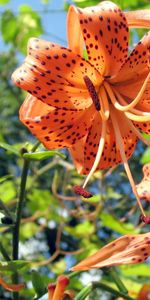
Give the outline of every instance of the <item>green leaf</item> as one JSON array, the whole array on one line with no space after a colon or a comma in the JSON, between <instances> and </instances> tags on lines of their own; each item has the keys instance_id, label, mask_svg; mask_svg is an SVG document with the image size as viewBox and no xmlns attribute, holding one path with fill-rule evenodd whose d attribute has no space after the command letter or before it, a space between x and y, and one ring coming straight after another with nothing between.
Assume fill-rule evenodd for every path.
<instances>
[{"instance_id":1,"label":"green leaf","mask_svg":"<svg viewBox=\"0 0 150 300\"><path fill-rule=\"evenodd\" d=\"M15 261L4 262L0 262L0 271L7 271L14 272L21 269L22 268L28 265L29 263L28 261L20 260L17 261L13 260Z\"/></svg>"},{"instance_id":2,"label":"green leaf","mask_svg":"<svg viewBox=\"0 0 150 300\"><path fill-rule=\"evenodd\" d=\"M32 153L26 153L22 156L25 158L31 160L37 160L37 161L46 159L50 157L52 157L56 155L62 157L60 158L65 158L65 155L59 152L54 150L55 151L47 151Z\"/></svg>"},{"instance_id":3,"label":"green leaf","mask_svg":"<svg viewBox=\"0 0 150 300\"><path fill-rule=\"evenodd\" d=\"M77 225L76 227L72 227L66 226L65 229L66 231L76 237L85 237L85 233L88 232L88 235L92 235L90 234L94 233L94 224L90 223L92 222L86 221L82 223Z\"/></svg>"},{"instance_id":4,"label":"green leaf","mask_svg":"<svg viewBox=\"0 0 150 300\"><path fill-rule=\"evenodd\" d=\"M0 183L2 183L13 177L12 175L6 175L0 178Z\"/></svg>"},{"instance_id":5,"label":"green leaf","mask_svg":"<svg viewBox=\"0 0 150 300\"><path fill-rule=\"evenodd\" d=\"M34 236L32 235L35 235L39 230L39 226L36 224L32 222L30 222L22 224L21 238L25 240L25 239L29 239L30 238Z\"/></svg>"},{"instance_id":6,"label":"green leaf","mask_svg":"<svg viewBox=\"0 0 150 300\"><path fill-rule=\"evenodd\" d=\"M143 164L145 164L150 163L150 147L147 147L143 155L142 156L141 160L139 161Z\"/></svg>"},{"instance_id":7,"label":"green leaf","mask_svg":"<svg viewBox=\"0 0 150 300\"><path fill-rule=\"evenodd\" d=\"M12 42L13 44L17 33L17 19L14 15L11 10L7 10L3 12L1 18L1 28L2 36L5 42L7 43Z\"/></svg>"},{"instance_id":8,"label":"green leaf","mask_svg":"<svg viewBox=\"0 0 150 300\"><path fill-rule=\"evenodd\" d=\"M6 4L10 2L10 0L0 0L0 5L2 5Z\"/></svg>"},{"instance_id":9,"label":"green leaf","mask_svg":"<svg viewBox=\"0 0 150 300\"><path fill-rule=\"evenodd\" d=\"M46 288L44 283L43 278L36 270L32 270L31 275L32 284L36 293L36 297L39 297L45 294L43 293L46 293Z\"/></svg>"},{"instance_id":10,"label":"green leaf","mask_svg":"<svg viewBox=\"0 0 150 300\"><path fill-rule=\"evenodd\" d=\"M16 189L14 184L13 181L6 181L0 184L0 197L4 203L7 203L16 197Z\"/></svg>"},{"instance_id":11,"label":"green leaf","mask_svg":"<svg viewBox=\"0 0 150 300\"><path fill-rule=\"evenodd\" d=\"M122 266L120 267L121 269L121 273L122 271L123 275L128 276L140 276L149 277L150 271L150 266L145 264L137 264L139 265L126 266Z\"/></svg>"},{"instance_id":12,"label":"green leaf","mask_svg":"<svg viewBox=\"0 0 150 300\"><path fill-rule=\"evenodd\" d=\"M6 143L0 142L0 147L18 156L20 156L20 152L14 148L14 147Z\"/></svg>"},{"instance_id":13,"label":"green leaf","mask_svg":"<svg viewBox=\"0 0 150 300\"><path fill-rule=\"evenodd\" d=\"M121 234L135 234L139 232L139 229L135 229L133 224L129 223L123 223L121 222L111 215L106 213L102 213L100 217L102 222L103 226L105 226Z\"/></svg>"}]
</instances>

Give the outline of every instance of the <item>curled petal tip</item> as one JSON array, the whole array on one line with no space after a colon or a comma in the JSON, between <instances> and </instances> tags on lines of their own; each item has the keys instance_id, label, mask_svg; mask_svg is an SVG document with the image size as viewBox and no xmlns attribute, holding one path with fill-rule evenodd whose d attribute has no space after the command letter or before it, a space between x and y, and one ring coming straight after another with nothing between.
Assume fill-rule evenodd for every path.
<instances>
[{"instance_id":1,"label":"curled petal tip","mask_svg":"<svg viewBox=\"0 0 150 300\"><path fill-rule=\"evenodd\" d=\"M85 190L83 187L79 186L77 186L77 185L73 187L74 192L79 195L84 197L85 198L90 198L94 195L93 194Z\"/></svg>"}]
</instances>

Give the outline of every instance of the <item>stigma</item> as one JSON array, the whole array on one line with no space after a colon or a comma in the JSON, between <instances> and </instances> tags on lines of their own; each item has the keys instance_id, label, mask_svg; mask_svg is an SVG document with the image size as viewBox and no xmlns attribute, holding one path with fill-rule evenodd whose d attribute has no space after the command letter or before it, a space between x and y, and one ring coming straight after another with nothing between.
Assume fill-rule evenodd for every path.
<instances>
[{"instance_id":1,"label":"stigma","mask_svg":"<svg viewBox=\"0 0 150 300\"><path fill-rule=\"evenodd\" d=\"M90 95L94 105L97 111L100 111L101 107L100 108L100 103L99 98L96 91L94 86L92 82L88 76L84 76L83 78L86 86L88 90L89 94Z\"/></svg>"}]
</instances>

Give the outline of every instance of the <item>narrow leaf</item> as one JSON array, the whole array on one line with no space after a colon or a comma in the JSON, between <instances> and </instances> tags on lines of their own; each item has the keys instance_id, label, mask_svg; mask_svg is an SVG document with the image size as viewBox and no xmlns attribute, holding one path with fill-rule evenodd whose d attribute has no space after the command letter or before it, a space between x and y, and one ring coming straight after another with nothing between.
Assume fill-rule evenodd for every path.
<instances>
[{"instance_id":1,"label":"narrow leaf","mask_svg":"<svg viewBox=\"0 0 150 300\"><path fill-rule=\"evenodd\" d=\"M47 158L52 157L56 155L62 157L60 158L65 158L65 155L57 151L44 151L42 152L30 153L26 153L22 156L25 158L31 160L38 160L36 161L47 159Z\"/></svg>"}]
</instances>

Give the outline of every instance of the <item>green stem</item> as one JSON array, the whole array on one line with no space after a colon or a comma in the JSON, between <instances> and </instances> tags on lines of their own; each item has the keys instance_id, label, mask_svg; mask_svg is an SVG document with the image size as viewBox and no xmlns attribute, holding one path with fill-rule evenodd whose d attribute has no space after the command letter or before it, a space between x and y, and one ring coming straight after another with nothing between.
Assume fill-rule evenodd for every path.
<instances>
[{"instance_id":1,"label":"green stem","mask_svg":"<svg viewBox=\"0 0 150 300\"><path fill-rule=\"evenodd\" d=\"M99 282L93 282L89 284L81 290L75 298L74 300L84 300L92 291L93 290L97 288L101 289L102 290L106 291L117 297L122 297L127 300L134 300L134 299L120 291L118 291L107 285L103 283Z\"/></svg>"},{"instance_id":2,"label":"green stem","mask_svg":"<svg viewBox=\"0 0 150 300\"><path fill-rule=\"evenodd\" d=\"M25 192L27 179L29 167L30 162L28 160L24 159L23 160L23 168L21 177L20 190L18 202L16 210L16 219L15 224L13 230L13 239L12 244L13 242L13 251L12 256L13 260L18 260L19 252L19 244L20 226L22 214L22 210L24 202L25 196ZM15 273L14 273L12 277L13 283L17 284L19 281L19 276L17 272ZM17 293L13 293L13 298L14 300L18 300L19 298L19 294ZM33 152L37 149L40 143L38 142L33 146L32 151Z\"/></svg>"},{"instance_id":3,"label":"green stem","mask_svg":"<svg viewBox=\"0 0 150 300\"><path fill-rule=\"evenodd\" d=\"M19 243L20 227L22 212L23 204L25 196L25 190L27 178L29 166L29 161L28 161L24 159L23 169L22 172L20 188L19 198L17 207L16 212L16 221L13 230L13 251L12 256L13 260L18 260L19 248ZM19 274L16 272L15 272L12 277L13 283L17 284L19 281ZM14 300L18 300L19 298L19 293L15 292L17 293L13 293L13 298Z\"/></svg>"},{"instance_id":4,"label":"green stem","mask_svg":"<svg viewBox=\"0 0 150 300\"><path fill-rule=\"evenodd\" d=\"M128 294L128 291L124 285L124 284L121 280L119 276L115 267L113 267L109 269L109 273L111 277L116 284L117 288L118 286L119 291L123 292L124 294Z\"/></svg>"},{"instance_id":5,"label":"green stem","mask_svg":"<svg viewBox=\"0 0 150 300\"><path fill-rule=\"evenodd\" d=\"M11 261L10 257L9 256L6 251L1 242L0 243L0 252L1 252L3 256L6 261Z\"/></svg>"},{"instance_id":6,"label":"green stem","mask_svg":"<svg viewBox=\"0 0 150 300\"><path fill-rule=\"evenodd\" d=\"M28 161L24 159L23 169L21 178L20 191L18 203L16 211L16 220L13 231L13 260L18 260L19 244L19 240L20 226L22 211L23 204L25 196L25 190L27 178L29 165L29 161Z\"/></svg>"},{"instance_id":7,"label":"green stem","mask_svg":"<svg viewBox=\"0 0 150 300\"><path fill-rule=\"evenodd\" d=\"M91 293L92 289L92 283L90 283L85 287L76 295L74 300L83 300Z\"/></svg>"}]
</instances>

